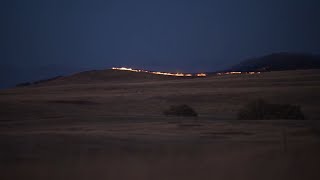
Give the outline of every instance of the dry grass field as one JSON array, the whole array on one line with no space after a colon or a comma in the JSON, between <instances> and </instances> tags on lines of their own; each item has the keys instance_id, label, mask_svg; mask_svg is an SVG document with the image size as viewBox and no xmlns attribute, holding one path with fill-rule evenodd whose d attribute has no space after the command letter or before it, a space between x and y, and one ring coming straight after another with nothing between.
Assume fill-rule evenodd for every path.
<instances>
[{"instance_id":1,"label":"dry grass field","mask_svg":"<svg viewBox=\"0 0 320 180\"><path fill-rule=\"evenodd\" d=\"M170 77L140 73L107 70L85 72L34 86L15 88L0 91L0 179L91 179L160 179L219 179L223 180L236 179L250 180L261 179L320 179L319 165L320 159L320 120L320 74L320 70L311 70L272 72L253 75L237 75L209 76L205 78L186 78ZM284 103L300 105L307 120L236 120L236 114L245 104L257 98L261 98L273 103ZM198 112L199 117L167 117L162 113L168 106L186 103Z\"/></svg>"}]
</instances>

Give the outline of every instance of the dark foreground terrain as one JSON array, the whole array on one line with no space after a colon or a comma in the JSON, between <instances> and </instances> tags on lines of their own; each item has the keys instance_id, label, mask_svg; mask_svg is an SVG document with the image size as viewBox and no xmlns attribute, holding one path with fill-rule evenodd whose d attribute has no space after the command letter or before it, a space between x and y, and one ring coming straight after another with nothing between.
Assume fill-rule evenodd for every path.
<instances>
[{"instance_id":1,"label":"dark foreground terrain","mask_svg":"<svg viewBox=\"0 0 320 180\"><path fill-rule=\"evenodd\" d=\"M319 109L320 101L320 71L316 70L275 72L253 75L227 76L215 76L199 79L176 79L164 78L155 80L149 77L136 79L111 81L94 81L74 76L70 82L66 79L34 86L4 90L0 92L0 179L80 179L209 179L241 179L245 180L256 179L320 179L319 163L320 159L320 117ZM258 97L276 103L300 104L308 120L279 120L257 121L236 120L237 111L249 101ZM174 104L188 104L198 112L199 117L167 117L162 114L164 109ZM127 72L118 72L126 76L132 74ZM89 79L95 79L93 74Z\"/></svg>"}]
</instances>

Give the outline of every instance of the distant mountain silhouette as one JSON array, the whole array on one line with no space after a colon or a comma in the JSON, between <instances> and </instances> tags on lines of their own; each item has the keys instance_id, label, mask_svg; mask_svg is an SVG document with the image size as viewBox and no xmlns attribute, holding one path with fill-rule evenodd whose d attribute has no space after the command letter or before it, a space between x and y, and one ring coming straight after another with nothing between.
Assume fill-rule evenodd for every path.
<instances>
[{"instance_id":1,"label":"distant mountain silhouette","mask_svg":"<svg viewBox=\"0 0 320 180\"><path fill-rule=\"evenodd\" d=\"M222 72L238 71L242 72L257 71L280 71L289 70L312 69L320 69L320 56L311 55L307 54L289 53L276 53L268 55L262 57L250 59L244 61Z\"/></svg>"}]
</instances>

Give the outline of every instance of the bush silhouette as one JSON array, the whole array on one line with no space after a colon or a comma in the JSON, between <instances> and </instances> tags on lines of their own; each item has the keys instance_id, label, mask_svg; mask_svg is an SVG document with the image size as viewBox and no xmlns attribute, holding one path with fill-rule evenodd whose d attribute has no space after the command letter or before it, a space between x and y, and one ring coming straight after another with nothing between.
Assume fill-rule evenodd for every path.
<instances>
[{"instance_id":1,"label":"bush silhouette","mask_svg":"<svg viewBox=\"0 0 320 180\"><path fill-rule=\"evenodd\" d=\"M194 109L187 105L183 104L183 105L170 106L170 108L164 111L164 115L169 116L191 116L195 117L199 115L197 113Z\"/></svg>"},{"instance_id":2,"label":"bush silhouette","mask_svg":"<svg viewBox=\"0 0 320 180\"><path fill-rule=\"evenodd\" d=\"M261 99L259 99L251 102L247 104L244 108L239 111L238 115L238 119L243 120L258 120L279 119L297 119L301 120L306 118L305 117L301 110L300 106L296 105L286 104L271 104Z\"/></svg>"}]
</instances>

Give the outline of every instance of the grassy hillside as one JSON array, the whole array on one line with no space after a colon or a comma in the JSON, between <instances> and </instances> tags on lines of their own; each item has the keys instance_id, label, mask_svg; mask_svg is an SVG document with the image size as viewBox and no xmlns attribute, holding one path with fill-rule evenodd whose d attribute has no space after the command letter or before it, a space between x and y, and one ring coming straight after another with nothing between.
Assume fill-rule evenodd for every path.
<instances>
[{"instance_id":1,"label":"grassy hillside","mask_svg":"<svg viewBox=\"0 0 320 180\"><path fill-rule=\"evenodd\" d=\"M86 72L69 77L31 86L9 89L0 92L0 180L9 180L32 179L36 180L49 179L75 179L79 180L120 179L139 179L143 180L156 179L188 180L201 179L219 179L223 180L238 179L247 180L268 179L319 179L320 121L300 120L278 120L256 121L234 120L239 109L252 99L261 98L273 103L300 104L308 119L320 119L319 110L320 71L300 71L272 72L253 75L229 75L187 79L141 74L130 72L107 71L102 74L94 72ZM191 107L198 113L198 117L168 117L163 114L164 109L180 104L186 104ZM158 80L147 79L143 77L153 78Z\"/></svg>"},{"instance_id":2,"label":"grassy hillside","mask_svg":"<svg viewBox=\"0 0 320 180\"><path fill-rule=\"evenodd\" d=\"M151 81L168 80L177 79L177 77L167 76L161 76L143 72L137 73L135 73L127 71L121 71L108 69L106 70L95 70L82 72L74 74L70 76L62 77L55 80L43 83L40 85L52 85L73 84L82 84L103 83L108 83L129 82L146 82Z\"/></svg>"},{"instance_id":3,"label":"grassy hillside","mask_svg":"<svg viewBox=\"0 0 320 180\"><path fill-rule=\"evenodd\" d=\"M87 72L56 80L36 86L17 88L6 90L0 92L0 111L2 115L2 119L11 119L20 118L24 119L41 118L53 116L62 117L85 117L120 116L163 116L163 110L172 105L183 104L191 105L199 114L199 118L220 119L234 119L238 110L249 101L257 98L261 98L273 103L284 103L301 105L302 109L308 119L320 119L320 114L318 110L320 106L320 70L312 70L271 72L254 75L236 75L212 76L205 78L185 78L161 76L142 73L115 71L110 70L105 72Z\"/></svg>"}]
</instances>

